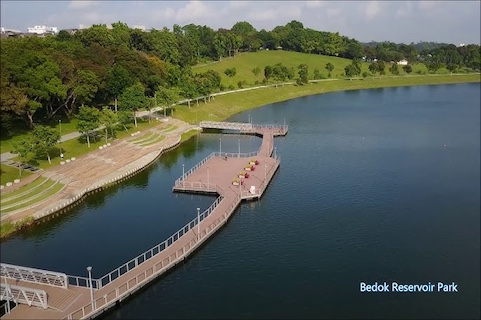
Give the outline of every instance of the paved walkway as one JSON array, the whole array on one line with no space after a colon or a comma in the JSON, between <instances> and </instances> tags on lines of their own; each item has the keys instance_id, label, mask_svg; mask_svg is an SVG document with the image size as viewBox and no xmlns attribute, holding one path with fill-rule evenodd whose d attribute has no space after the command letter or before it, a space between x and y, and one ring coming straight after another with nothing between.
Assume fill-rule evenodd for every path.
<instances>
[{"instance_id":1,"label":"paved walkway","mask_svg":"<svg viewBox=\"0 0 481 320\"><path fill-rule=\"evenodd\" d=\"M188 223L172 236L101 278L93 280L96 284L92 303L88 289L71 285L68 289L41 284L34 284L22 282L14 279L0 279L2 282L25 287L45 290L48 297L48 309L43 309L22 304L15 307L10 314L5 315L3 319L81 319L93 317L101 313L107 308L124 299L158 276L162 274L183 260L217 231L230 217L241 200L243 192L241 187L232 187L231 179L239 173L250 159L237 154L222 153L222 155L214 156L194 167L191 175L180 177L186 183L204 185L214 184L212 189L217 191L219 196L212 206L201 214L197 224L197 218ZM260 170L251 171L252 175L248 180L253 184L267 186L279 164L279 160L270 156L272 152L275 129L262 128L254 132L263 135L263 142L255 158L260 166L266 168L267 173ZM212 170L210 175L206 173L210 166ZM199 191L197 187L190 191ZM279 134L286 134L285 130Z\"/></svg>"},{"instance_id":2,"label":"paved walkway","mask_svg":"<svg viewBox=\"0 0 481 320\"><path fill-rule=\"evenodd\" d=\"M95 150L63 165L59 165L42 171L41 175L66 185L60 192L41 202L25 208L1 216L2 221L6 220L15 221L31 216L38 218L44 217L65 207L76 201L86 193L104 185L112 184L142 169L156 159L164 150L174 146L180 142L181 134L195 127L179 120L169 118L169 120L151 129L145 131L138 135L122 140L115 140L110 146ZM163 140L149 145L143 146L130 142L151 135L153 131L166 137ZM160 131L169 124L177 126L175 130L164 132Z\"/></svg>"}]
</instances>

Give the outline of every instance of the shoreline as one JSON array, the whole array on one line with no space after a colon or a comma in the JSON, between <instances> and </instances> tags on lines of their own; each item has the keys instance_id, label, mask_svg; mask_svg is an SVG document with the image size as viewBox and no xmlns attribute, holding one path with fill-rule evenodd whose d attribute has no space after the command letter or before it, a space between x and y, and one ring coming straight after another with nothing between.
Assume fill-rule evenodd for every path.
<instances>
[{"instance_id":1,"label":"shoreline","mask_svg":"<svg viewBox=\"0 0 481 320\"><path fill-rule=\"evenodd\" d=\"M207 103L199 103L199 107L192 103L191 109L185 103L174 106L175 111L173 117L191 124L195 124L203 120L210 121L224 121L232 116L248 110L262 107L266 105L312 95L334 92L343 91L412 86L450 84L473 83L481 83L481 73L438 75L387 76L372 78L332 79L314 80L310 80L308 84L300 86L292 82L280 83L276 83L255 87L251 87L212 94L211 96L217 98Z\"/></svg>"},{"instance_id":2,"label":"shoreline","mask_svg":"<svg viewBox=\"0 0 481 320\"><path fill-rule=\"evenodd\" d=\"M269 95L269 102L257 104L251 100L245 101L240 107L228 109L221 119L215 119L223 121L232 116L249 110L262 107L266 105L308 96L333 92L356 90L363 90L396 87L450 84L481 83L481 74L467 74L469 75L460 74L452 78L454 75L411 76L407 79L418 80L405 83L398 83L406 79L406 76L375 79L370 78L342 79L336 79L314 80L303 86L294 85L294 91L291 83L276 84L251 88L246 88L241 91L221 92L212 96L224 96L247 95L254 90L260 95L270 90L287 91L288 95ZM173 145L148 154L133 162L142 162L146 159L145 163L140 164L133 169L127 171L115 178L101 180L92 187L81 190L68 200L24 218L12 221L23 223L19 228L0 236L0 243L27 228L32 227L66 212L77 205L91 194L122 182L147 168L156 160L165 153L179 146L184 142L189 140L194 135L183 141L181 135L193 129L189 128L180 134L177 140ZM218 100L213 101L196 108L217 108L215 104ZM195 105L183 113L188 116L197 113ZM335 83L341 85L328 88L324 87L319 83ZM190 123L183 116L179 117L177 109L174 119ZM187 105L178 105L177 108L187 108ZM213 119L200 117L199 121ZM425 82L426 78L441 81L431 81ZM385 80L393 80L390 84ZM342 86L347 82L348 86Z\"/></svg>"},{"instance_id":3,"label":"shoreline","mask_svg":"<svg viewBox=\"0 0 481 320\"><path fill-rule=\"evenodd\" d=\"M192 126L187 126L179 133L174 135L175 141L162 146L158 149L150 152L120 168L113 170L88 187L78 189L71 193L71 198L59 200L52 204L45 206L33 214L22 217L27 212L32 209L30 207L18 212L2 217L2 223L19 223L18 228L13 228L13 230L0 236L0 243L24 230L33 227L67 212L85 200L90 195L98 192L120 183L134 176L138 173L148 168L165 153L176 148L183 143L182 135L193 130ZM31 206L43 205L48 202L49 197L41 202L37 203ZM196 135L193 133L186 141ZM9 219L17 215L20 216L15 219ZM120 139L120 141L129 139ZM52 198L57 195L56 193ZM85 156L91 153L87 153Z\"/></svg>"}]
</instances>

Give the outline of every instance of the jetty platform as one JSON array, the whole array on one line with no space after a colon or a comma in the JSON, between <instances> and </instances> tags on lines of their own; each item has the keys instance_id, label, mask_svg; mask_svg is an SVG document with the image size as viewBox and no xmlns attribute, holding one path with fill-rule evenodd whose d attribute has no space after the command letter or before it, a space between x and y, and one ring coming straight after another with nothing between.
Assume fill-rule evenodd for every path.
<instances>
[{"instance_id":1,"label":"jetty platform","mask_svg":"<svg viewBox=\"0 0 481 320\"><path fill-rule=\"evenodd\" d=\"M192 220L167 239L144 252L100 278L85 277L73 276L63 273L0 263L0 300L14 301L17 305L9 311L7 303L0 307L3 314L2 319L82 319L93 318L113 307L162 274L184 260L226 223L242 200L253 200L262 196L280 164L280 158L277 154L274 144L275 136L286 135L288 128L284 125L254 125L250 123L201 122L200 127L204 129L214 129L237 130L242 133L262 136L262 144L258 151L243 153L214 152L188 171L174 182L173 192L192 192L217 194L218 196L212 205Z\"/></svg>"}]
</instances>

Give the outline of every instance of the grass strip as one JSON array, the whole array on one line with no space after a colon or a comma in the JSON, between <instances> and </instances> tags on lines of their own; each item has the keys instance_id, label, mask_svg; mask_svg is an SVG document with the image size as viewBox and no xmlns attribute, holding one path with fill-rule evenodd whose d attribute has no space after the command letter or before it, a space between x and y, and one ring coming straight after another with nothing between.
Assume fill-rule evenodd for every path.
<instances>
[{"instance_id":1,"label":"grass strip","mask_svg":"<svg viewBox=\"0 0 481 320\"><path fill-rule=\"evenodd\" d=\"M162 135L159 135L156 139L140 144L138 144L138 145L143 147L155 144L160 142L166 137Z\"/></svg>"},{"instance_id":2,"label":"grass strip","mask_svg":"<svg viewBox=\"0 0 481 320\"><path fill-rule=\"evenodd\" d=\"M153 132L151 132L143 136L129 141L130 142L135 144L140 142L140 143L144 141L149 140L153 137L157 135L157 133Z\"/></svg>"},{"instance_id":3,"label":"grass strip","mask_svg":"<svg viewBox=\"0 0 481 320\"><path fill-rule=\"evenodd\" d=\"M42 186L48 179L44 177L39 177L27 185L23 186L17 190L11 192L7 194L0 199L0 203L4 203L12 200L21 196L23 196L33 191L38 187Z\"/></svg>"},{"instance_id":4,"label":"grass strip","mask_svg":"<svg viewBox=\"0 0 481 320\"><path fill-rule=\"evenodd\" d=\"M56 181L52 180L48 180L48 181L41 185L42 189L43 190L37 190L37 192L28 194L26 196L19 198L21 199L15 198L11 199L13 198L8 199L4 202L2 202L2 210L4 209L8 209L8 207L15 204L15 203L22 204L23 202L27 202L32 199L36 198L44 192L49 189L54 185L56 184Z\"/></svg>"},{"instance_id":5,"label":"grass strip","mask_svg":"<svg viewBox=\"0 0 481 320\"><path fill-rule=\"evenodd\" d=\"M11 207L7 209L3 210L3 207L0 213L0 215L3 214L11 212L19 209L28 207L34 204L39 203L45 200L59 192L63 189L64 185L60 183L57 183L57 184L48 190L47 192L43 193L37 198L17 206Z\"/></svg>"},{"instance_id":6,"label":"grass strip","mask_svg":"<svg viewBox=\"0 0 481 320\"><path fill-rule=\"evenodd\" d=\"M200 131L193 129L190 130L186 132L181 135L181 142L187 141L188 140L194 136L195 136L200 133L198 132Z\"/></svg>"}]
</instances>

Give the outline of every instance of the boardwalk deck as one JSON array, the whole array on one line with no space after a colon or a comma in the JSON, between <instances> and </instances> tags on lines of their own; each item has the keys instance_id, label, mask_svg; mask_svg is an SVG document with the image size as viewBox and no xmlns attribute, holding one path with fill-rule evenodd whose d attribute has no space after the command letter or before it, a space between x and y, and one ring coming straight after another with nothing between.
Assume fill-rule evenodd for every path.
<instances>
[{"instance_id":1,"label":"boardwalk deck","mask_svg":"<svg viewBox=\"0 0 481 320\"><path fill-rule=\"evenodd\" d=\"M259 151L251 154L240 154L214 153L193 170L176 181L172 190L186 192L204 192L215 193L219 196L212 206L181 229L174 235L108 274L100 279L94 279L93 302L90 297L90 289L84 286L70 285L66 288L56 287L1 277L1 282L16 285L45 290L48 295L48 309L18 304L10 314L3 315L2 319L81 319L94 317L127 297L186 258L222 226L226 223L242 199L254 199L261 196L281 162L277 156L272 157L275 135L283 135L287 133L287 127L265 126L253 126L249 133L261 135L263 140ZM258 161L254 171L249 171L250 177L243 179L244 184L235 187L232 182L246 166L252 158ZM251 193L251 187L256 190Z\"/></svg>"}]
</instances>

